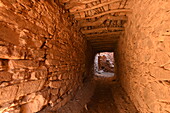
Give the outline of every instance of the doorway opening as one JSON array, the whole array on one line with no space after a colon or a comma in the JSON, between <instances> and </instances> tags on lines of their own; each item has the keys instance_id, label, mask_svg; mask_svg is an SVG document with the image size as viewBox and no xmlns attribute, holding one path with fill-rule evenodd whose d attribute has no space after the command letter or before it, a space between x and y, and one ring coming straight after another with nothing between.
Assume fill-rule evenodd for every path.
<instances>
[{"instance_id":1,"label":"doorway opening","mask_svg":"<svg viewBox=\"0 0 170 113\"><path fill-rule=\"evenodd\" d=\"M95 57L94 66L94 68L95 76L100 77L111 77L115 76L115 65L114 52L100 52L102 53L97 53Z\"/></svg>"}]
</instances>

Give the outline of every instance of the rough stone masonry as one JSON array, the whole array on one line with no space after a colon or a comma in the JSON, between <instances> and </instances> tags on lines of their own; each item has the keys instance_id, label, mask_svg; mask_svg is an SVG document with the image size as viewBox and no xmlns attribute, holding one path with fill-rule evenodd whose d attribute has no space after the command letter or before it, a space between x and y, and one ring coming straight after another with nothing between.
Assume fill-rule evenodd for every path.
<instances>
[{"instance_id":1,"label":"rough stone masonry","mask_svg":"<svg viewBox=\"0 0 170 113\"><path fill-rule=\"evenodd\" d=\"M89 81L93 72L93 66L94 52L92 48L88 43L79 30L79 24L71 17L69 17L67 11L58 2L58 0L0 0L0 112L13 113L33 113L41 111L45 108L56 111L67 103L73 98L78 90L83 86L86 81ZM116 42L108 44L101 41L100 43L105 45L98 48L102 49L97 52L99 52L106 50L114 50L116 67L116 72L118 80L137 109L139 113L170 113L170 31L170 0L128 0L128 2L124 1L130 9L124 11L130 13L124 14L128 16L128 18L123 18L128 21L125 26L121 25L121 36L116 38ZM70 5L74 5L74 1L70 0L62 0L66 2L72 1ZM109 8L104 14L110 12ZM96 14L94 10L94 15L94 19L96 18ZM112 35L107 35L108 37L112 37ZM115 16L110 13L111 17ZM95 9L96 5L91 9ZM89 1L96 1L94 0L86 0ZM99 4L98 7L104 4ZM120 7L115 11L120 10ZM89 33L94 33L90 31ZM93 47L98 47L97 45Z\"/></svg>"},{"instance_id":2,"label":"rough stone masonry","mask_svg":"<svg viewBox=\"0 0 170 113\"><path fill-rule=\"evenodd\" d=\"M133 10L132 14L128 14L128 22L126 26L125 35L120 38L117 51L115 56L118 64L119 75L122 87L124 87L125 91L126 91L140 113L170 113L170 55L170 12L170 0L130 0L129 5Z\"/></svg>"},{"instance_id":3,"label":"rough stone masonry","mask_svg":"<svg viewBox=\"0 0 170 113\"><path fill-rule=\"evenodd\" d=\"M56 110L67 103L74 96L76 91L83 85L83 80L88 79L88 75L90 75L91 69L93 62L93 53L91 48L86 41L76 29L77 23L75 22L65 14L64 15L65 10L59 6L57 2L53 2L49 0L7 0L0 0L0 112L19 113L31 113L40 111L43 107L47 105L55 108Z\"/></svg>"}]
</instances>

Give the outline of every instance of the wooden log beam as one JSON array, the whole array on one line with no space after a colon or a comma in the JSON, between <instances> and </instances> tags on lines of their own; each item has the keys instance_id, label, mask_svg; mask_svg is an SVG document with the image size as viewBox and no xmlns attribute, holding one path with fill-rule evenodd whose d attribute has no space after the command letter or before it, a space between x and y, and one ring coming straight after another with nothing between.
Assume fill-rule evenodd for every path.
<instances>
[{"instance_id":1,"label":"wooden log beam","mask_svg":"<svg viewBox=\"0 0 170 113\"><path fill-rule=\"evenodd\" d=\"M104 49L98 48L100 49L94 48L93 49L96 53L103 52L114 52L115 50L115 48L108 49Z\"/></svg>"},{"instance_id":2,"label":"wooden log beam","mask_svg":"<svg viewBox=\"0 0 170 113\"><path fill-rule=\"evenodd\" d=\"M100 28L88 30L82 30L80 31L84 34L96 33L100 33L104 31L112 31L117 30L121 31L119 30L123 31L125 29L121 27L106 27L104 28Z\"/></svg>"},{"instance_id":3,"label":"wooden log beam","mask_svg":"<svg viewBox=\"0 0 170 113\"><path fill-rule=\"evenodd\" d=\"M117 41L120 39L118 38L114 38L110 37L112 38L94 38L86 39L90 42L104 42L111 41L109 42Z\"/></svg>"},{"instance_id":4,"label":"wooden log beam","mask_svg":"<svg viewBox=\"0 0 170 113\"><path fill-rule=\"evenodd\" d=\"M94 44L110 44L115 43L119 40L102 40L94 41L96 40L90 41L92 40L88 41L89 43Z\"/></svg>"},{"instance_id":5,"label":"wooden log beam","mask_svg":"<svg viewBox=\"0 0 170 113\"><path fill-rule=\"evenodd\" d=\"M105 36L101 37L86 37L87 40L115 40L119 39L119 36L108 36L104 37Z\"/></svg>"},{"instance_id":6,"label":"wooden log beam","mask_svg":"<svg viewBox=\"0 0 170 113\"><path fill-rule=\"evenodd\" d=\"M100 47L98 46L103 47L113 47L115 42L111 42L113 43L91 43L92 46L95 47L93 46Z\"/></svg>"},{"instance_id":7,"label":"wooden log beam","mask_svg":"<svg viewBox=\"0 0 170 113\"><path fill-rule=\"evenodd\" d=\"M112 50L116 47L112 46L114 47L92 47L93 49L104 50Z\"/></svg>"},{"instance_id":8,"label":"wooden log beam","mask_svg":"<svg viewBox=\"0 0 170 113\"><path fill-rule=\"evenodd\" d=\"M114 44L108 44L110 45L105 44L101 45L103 44L94 44L96 45L92 44L90 45L93 47L102 47L100 48L105 47L113 48L114 46Z\"/></svg>"},{"instance_id":9,"label":"wooden log beam","mask_svg":"<svg viewBox=\"0 0 170 113\"><path fill-rule=\"evenodd\" d=\"M110 15L106 15L93 22L83 22L79 21L80 27L94 26L98 26L104 22L106 20L114 20L112 21L117 20L122 20L127 21L127 17L125 16L114 16Z\"/></svg>"},{"instance_id":10,"label":"wooden log beam","mask_svg":"<svg viewBox=\"0 0 170 113\"><path fill-rule=\"evenodd\" d=\"M84 35L88 38L93 37L106 37L113 36L111 37L115 36L119 36L125 32L123 31L118 31L114 32L111 32L98 34L90 34Z\"/></svg>"},{"instance_id":11,"label":"wooden log beam","mask_svg":"<svg viewBox=\"0 0 170 113\"><path fill-rule=\"evenodd\" d=\"M112 49L116 47L115 45L111 46L92 46L93 48L98 49Z\"/></svg>"},{"instance_id":12,"label":"wooden log beam","mask_svg":"<svg viewBox=\"0 0 170 113\"><path fill-rule=\"evenodd\" d=\"M114 44L110 45L97 45L93 46L92 44L92 47L97 48L112 48L116 45Z\"/></svg>"},{"instance_id":13,"label":"wooden log beam","mask_svg":"<svg viewBox=\"0 0 170 113\"><path fill-rule=\"evenodd\" d=\"M80 5L84 5L92 2L99 1L97 0L84 0L80 2L78 1L73 0L69 1L65 6L65 9L70 9L74 7Z\"/></svg>"},{"instance_id":14,"label":"wooden log beam","mask_svg":"<svg viewBox=\"0 0 170 113\"><path fill-rule=\"evenodd\" d=\"M114 44L108 44L110 45L105 44L101 45L103 44L91 44L92 47L107 47L111 48L114 47Z\"/></svg>"},{"instance_id":15,"label":"wooden log beam","mask_svg":"<svg viewBox=\"0 0 170 113\"><path fill-rule=\"evenodd\" d=\"M105 43L110 44L115 43L117 40L113 40L115 41L88 41L92 44L107 44Z\"/></svg>"},{"instance_id":16,"label":"wooden log beam","mask_svg":"<svg viewBox=\"0 0 170 113\"><path fill-rule=\"evenodd\" d=\"M70 12L70 14L75 14L80 13L86 11L92 10L97 8L102 7L106 5L120 2L122 1L118 0L116 1L111 1L99 4L95 6L88 8L77 11L74 12Z\"/></svg>"},{"instance_id":17,"label":"wooden log beam","mask_svg":"<svg viewBox=\"0 0 170 113\"><path fill-rule=\"evenodd\" d=\"M104 44L102 45L107 44L112 44L118 41L116 40L112 41L89 41L89 43L93 44L91 45L95 44L93 45L98 44Z\"/></svg>"},{"instance_id":18,"label":"wooden log beam","mask_svg":"<svg viewBox=\"0 0 170 113\"><path fill-rule=\"evenodd\" d=\"M98 17L111 13L119 13L123 12L124 13L129 13L133 11L130 9L112 9L112 10L101 13L88 17L79 18L75 18L76 20L89 19L95 18Z\"/></svg>"},{"instance_id":19,"label":"wooden log beam","mask_svg":"<svg viewBox=\"0 0 170 113\"><path fill-rule=\"evenodd\" d=\"M105 46L101 47L95 47L91 46L95 49L100 49L100 50L104 49L102 50L107 49L114 49L115 47L114 46L110 47L103 47Z\"/></svg>"},{"instance_id":20,"label":"wooden log beam","mask_svg":"<svg viewBox=\"0 0 170 113\"><path fill-rule=\"evenodd\" d=\"M106 50L110 49L114 49L116 47L112 46L114 47L92 47L95 49L105 50L108 49Z\"/></svg>"},{"instance_id":21,"label":"wooden log beam","mask_svg":"<svg viewBox=\"0 0 170 113\"><path fill-rule=\"evenodd\" d=\"M101 49L105 49L103 48L107 49L105 48L111 49L115 48L115 45L110 46L106 46L104 45L102 46L91 46L94 48L99 49L97 48Z\"/></svg>"},{"instance_id":22,"label":"wooden log beam","mask_svg":"<svg viewBox=\"0 0 170 113\"><path fill-rule=\"evenodd\" d=\"M114 48L113 50L93 50L97 53L102 52L114 52Z\"/></svg>"},{"instance_id":23,"label":"wooden log beam","mask_svg":"<svg viewBox=\"0 0 170 113\"><path fill-rule=\"evenodd\" d=\"M116 41L120 38L91 38L86 40L88 40L89 41L94 42L97 41L95 42L100 41Z\"/></svg>"}]
</instances>

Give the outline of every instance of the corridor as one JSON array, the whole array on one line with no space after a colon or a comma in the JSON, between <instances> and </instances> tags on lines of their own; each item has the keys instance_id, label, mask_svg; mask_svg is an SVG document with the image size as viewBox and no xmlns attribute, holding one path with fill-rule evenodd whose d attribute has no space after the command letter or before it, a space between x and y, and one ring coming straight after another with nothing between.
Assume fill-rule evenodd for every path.
<instances>
[{"instance_id":1,"label":"corridor","mask_svg":"<svg viewBox=\"0 0 170 113\"><path fill-rule=\"evenodd\" d=\"M170 0L0 0L0 113L91 113L170 113L170 26ZM96 55L100 55L101 52L112 52L115 60L111 63L105 56L101 57L103 61L98 60L94 60ZM96 61L101 62L95 67L94 65ZM112 73L116 74L112 78ZM94 70L98 67L100 70Z\"/></svg>"}]
</instances>

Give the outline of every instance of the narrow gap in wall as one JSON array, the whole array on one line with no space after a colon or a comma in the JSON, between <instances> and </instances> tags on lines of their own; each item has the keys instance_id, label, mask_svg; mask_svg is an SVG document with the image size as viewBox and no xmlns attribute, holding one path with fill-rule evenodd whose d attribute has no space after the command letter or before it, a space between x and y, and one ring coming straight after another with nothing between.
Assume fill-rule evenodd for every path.
<instances>
[{"instance_id":1,"label":"narrow gap in wall","mask_svg":"<svg viewBox=\"0 0 170 113\"><path fill-rule=\"evenodd\" d=\"M94 66L94 73L95 73L94 75L98 77L114 77L115 71L115 63L114 63L115 61L114 56L114 52L99 52L101 53L97 53L95 57Z\"/></svg>"}]
</instances>

